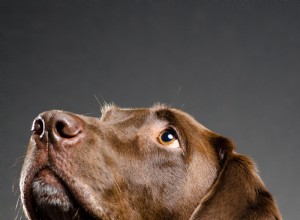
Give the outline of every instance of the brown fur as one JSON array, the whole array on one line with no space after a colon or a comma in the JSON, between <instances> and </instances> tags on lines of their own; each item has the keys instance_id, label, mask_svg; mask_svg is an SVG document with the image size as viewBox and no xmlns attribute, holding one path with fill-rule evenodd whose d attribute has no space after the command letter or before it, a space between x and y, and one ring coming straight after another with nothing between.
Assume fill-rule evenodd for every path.
<instances>
[{"instance_id":1,"label":"brown fur","mask_svg":"<svg viewBox=\"0 0 300 220\"><path fill-rule=\"evenodd\" d=\"M159 105L149 109L124 109L113 106L107 106L103 111L100 119L59 111L51 111L42 113L35 121L32 135L22 171L20 184L22 201L27 218L32 220L47 219L104 219L202 219L281 219L279 211L271 195L263 184L251 159L235 153L235 147L231 141L209 130L182 111ZM159 143L157 137L165 128L171 128L176 131L180 148L170 148Z\"/></svg>"}]
</instances>

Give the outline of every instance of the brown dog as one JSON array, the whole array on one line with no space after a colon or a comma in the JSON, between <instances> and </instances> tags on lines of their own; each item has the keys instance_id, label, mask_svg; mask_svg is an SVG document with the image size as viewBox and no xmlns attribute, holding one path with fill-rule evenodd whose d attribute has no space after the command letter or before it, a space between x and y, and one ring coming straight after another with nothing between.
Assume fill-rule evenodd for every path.
<instances>
[{"instance_id":1,"label":"brown dog","mask_svg":"<svg viewBox=\"0 0 300 220\"><path fill-rule=\"evenodd\" d=\"M209 130L197 122L189 115L181 111L163 106L158 106L148 109L124 109L113 106L108 106L103 109L101 118L94 118L61 111L51 111L40 114L33 123L33 132L22 171L20 184L22 201L26 216L31 220L104 219L188 219L192 220L199 219L211 220L222 219L282 219L272 197L265 187L259 176L253 163L249 158L235 153L233 143L225 138Z\"/></svg>"}]
</instances>

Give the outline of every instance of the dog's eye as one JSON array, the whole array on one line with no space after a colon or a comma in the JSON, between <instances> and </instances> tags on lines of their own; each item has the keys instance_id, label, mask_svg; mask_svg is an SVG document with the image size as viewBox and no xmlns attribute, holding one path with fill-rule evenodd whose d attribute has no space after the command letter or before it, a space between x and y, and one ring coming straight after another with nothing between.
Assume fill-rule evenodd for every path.
<instances>
[{"instance_id":1,"label":"dog's eye","mask_svg":"<svg viewBox=\"0 0 300 220\"><path fill-rule=\"evenodd\" d=\"M177 137L177 135L175 131L171 129L167 129L160 133L160 134L158 138L158 141L163 145L173 148L177 148L179 147L179 143Z\"/></svg>"}]
</instances>

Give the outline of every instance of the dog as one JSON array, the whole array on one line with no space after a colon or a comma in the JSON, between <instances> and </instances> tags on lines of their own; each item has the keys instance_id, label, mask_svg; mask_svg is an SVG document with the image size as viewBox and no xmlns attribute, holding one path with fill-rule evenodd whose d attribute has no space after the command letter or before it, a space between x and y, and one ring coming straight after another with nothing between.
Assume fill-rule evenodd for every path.
<instances>
[{"instance_id":1,"label":"dog","mask_svg":"<svg viewBox=\"0 0 300 220\"><path fill-rule=\"evenodd\" d=\"M95 118L57 110L43 112L34 120L32 128L33 132L22 169L20 179L21 199L26 217L32 220L106 220L117 219L124 220L169 219L188 220L271 219L282 219L280 213L272 196L263 183L252 160L235 152L235 146L232 141L208 129L199 123L191 116L179 110L162 105L157 105L151 108L124 109L111 104L102 109L102 118Z\"/></svg>"}]
</instances>

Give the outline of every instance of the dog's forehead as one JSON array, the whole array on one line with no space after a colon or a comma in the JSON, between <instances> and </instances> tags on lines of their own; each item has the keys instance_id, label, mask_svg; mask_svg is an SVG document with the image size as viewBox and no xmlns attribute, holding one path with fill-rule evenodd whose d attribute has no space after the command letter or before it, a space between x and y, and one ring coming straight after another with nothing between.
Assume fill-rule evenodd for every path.
<instances>
[{"instance_id":1,"label":"dog's forehead","mask_svg":"<svg viewBox=\"0 0 300 220\"><path fill-rule=\"evenodd\" d=\"M101 118L102 121L111 123L112 124L122 123L123 122L132 120L136 120L140 121L140 122L149 120L158 119L162 120L165 118L161 117L157 117L159 116L159 112L163 112L161 111L168 112L172 110L167 107L168 106L160 105L156 105L150 108L121 108L114 105L105 105L101 110L102 115Z\"/></svg>"}]
</instances>

